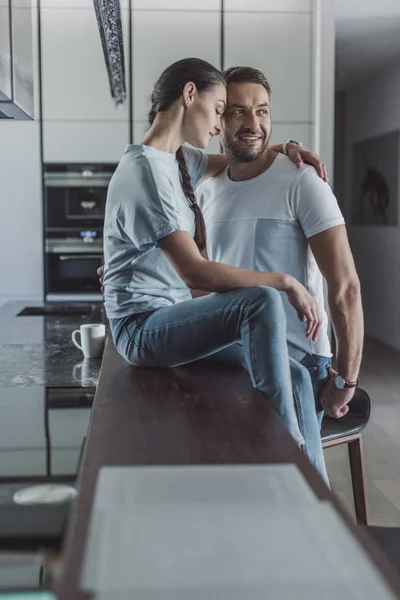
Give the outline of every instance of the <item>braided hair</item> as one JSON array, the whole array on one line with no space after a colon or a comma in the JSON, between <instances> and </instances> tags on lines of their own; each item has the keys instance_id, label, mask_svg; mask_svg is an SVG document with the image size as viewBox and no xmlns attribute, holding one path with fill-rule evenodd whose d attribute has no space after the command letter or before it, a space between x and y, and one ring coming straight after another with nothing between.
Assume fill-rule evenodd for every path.
<instances>
[{"instance_id":1,"label":"braided hair","mask_svg":"<svg viewBox=\"0 0 400 600\"><path fill-rule=\"evenodd\" d=\"M188 81L193 82L200 93L213 86L225 82L223 74L210 64L200 59L191 58L181 60L173 64L164 71L156 83L151 98L151 107L148 117L151 126L158 113L167 110L182 95L184 87ZM197 202L191 181L182 147L176 151L176 159L179 167L181 184L184 193L195 216L195 230L194 239L201 253L206 250L206 229L203 215Z\"/></svg>"}]
</instances>

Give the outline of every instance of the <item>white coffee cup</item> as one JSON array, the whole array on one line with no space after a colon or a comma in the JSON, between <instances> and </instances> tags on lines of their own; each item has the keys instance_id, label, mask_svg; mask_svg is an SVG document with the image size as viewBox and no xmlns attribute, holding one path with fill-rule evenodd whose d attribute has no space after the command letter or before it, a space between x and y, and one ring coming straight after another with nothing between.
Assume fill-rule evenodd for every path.
<instances>
[{"instance_id":1,"label":"white coffee cup","mask_svg":"<svg viewBox=\"0 0 400 600\"><path fill-rule=\"evenodd\" d=\"M72 332L72 340L75 346L83 352L85 358L100 358L103 352L105 339L105 324L83 324L79 329ZM81 341L81 346L76 340L76 335L80 333Z\"/></svg>"}]
</instances>

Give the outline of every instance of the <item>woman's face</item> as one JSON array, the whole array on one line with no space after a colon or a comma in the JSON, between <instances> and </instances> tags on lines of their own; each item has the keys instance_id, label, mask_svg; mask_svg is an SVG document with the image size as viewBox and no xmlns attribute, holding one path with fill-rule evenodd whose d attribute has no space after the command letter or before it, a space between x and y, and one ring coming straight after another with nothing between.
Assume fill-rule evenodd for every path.
<instances>
[{"instance_id":1,"label":"woman's face","mask_svg":"<svg viewBox=\"0 0 400 600\"><path fill-rule=\"evenodd\" d=\"M219 135L221 128L221 116L225 109L226 105L226 87L221 83L214 86L205 91L200 93L196 90L186 113L184 123L184 135L186 140L192 145L198 148L206 148L211 140L215 135Z\"/></svg>"}]
</instances>

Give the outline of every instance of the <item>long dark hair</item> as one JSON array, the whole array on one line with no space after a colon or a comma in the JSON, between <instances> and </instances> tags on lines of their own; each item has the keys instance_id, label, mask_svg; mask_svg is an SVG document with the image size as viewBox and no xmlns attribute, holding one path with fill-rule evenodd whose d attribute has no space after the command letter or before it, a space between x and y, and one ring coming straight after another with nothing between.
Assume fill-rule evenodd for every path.
<instances>
[{"instance_id":1,"label":"long dark hair","mask_svg":"<svg viewBox=\"0 0 400 600\"><path fill-rule=\"evenodd\" d=\"M188 82L193 82L200 93L219 83L226 84L221 72L209 63L200 59L188 58L176 62L168 67L161 75L155 85L151 97L151 107L148 118L151 126L158 113L169 109L172 104L182 95L184 87ZM194 239L200 251L204 251L206 247L206 231L204 219L200 208L196 202L195 194L188 171L182 147L176 151L176 158L179 166L182 189L195 215L195 232Z\"/></svg>"}]
</instances>

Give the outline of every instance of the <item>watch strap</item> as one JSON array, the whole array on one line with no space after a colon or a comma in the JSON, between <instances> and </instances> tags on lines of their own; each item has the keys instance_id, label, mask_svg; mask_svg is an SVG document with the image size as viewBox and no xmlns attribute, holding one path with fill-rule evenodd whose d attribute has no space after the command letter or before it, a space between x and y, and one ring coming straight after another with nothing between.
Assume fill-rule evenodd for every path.
<instances>
[{"instance_id":1,"label":"watch strap","mask_svg":"<svg viewBox=\"0 0 400 600\"><path fill-rule=\"evenodd\" d=\"M338 373L336 376L336 387L341 390L350 389L358 387L359 383L359 379L358 377L356 381L349 381L347 380L342 376ZM342 382L339 386L337 382L338 380Z\"/></svg>"},{"instance_id":2,"label":"watch strap","mask_svg":"<svg viewBox=\"0 0 400 600\"><path fill-rule=\"evenodd\" d=\"M302 146L302 143L296 140L292 139L288 139L287 141L283 143L283 153L286 155L288 155L287 145L290 143L295 144L299 146Z\"/></svg>"},{"instance_id":3,"label":"watch strap","mask_svg":"<svg viewBox=\"0 0 400 600\"><path fill-rule=\"evenodd\" d=\"M349 389L358 387L359 383L359 378L357 378L357 380L353 382L347 380L343 378L345 383L344 389Z\"/></svg>"}]
</instances>

